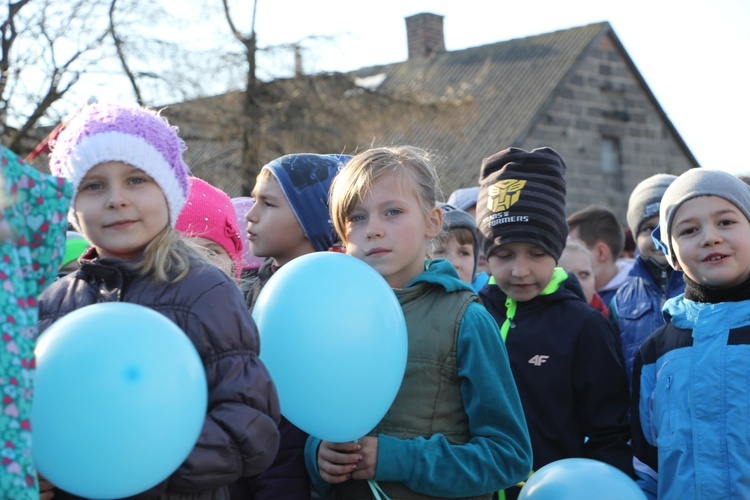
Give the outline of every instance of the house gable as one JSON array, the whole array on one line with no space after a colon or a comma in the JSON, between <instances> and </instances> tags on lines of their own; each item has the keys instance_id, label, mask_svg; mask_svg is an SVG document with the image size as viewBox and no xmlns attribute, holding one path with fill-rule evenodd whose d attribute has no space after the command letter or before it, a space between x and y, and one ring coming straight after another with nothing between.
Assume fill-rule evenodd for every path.
<instances>
[{"instance_id":1,"label":"house gable","mask_svg":"<svg viewBox=\"0 0 750 500\"><path fill-rule=\"evenodd\" d=\"M567 162L567 209L570 214L591 204L603 205L613 210L624 221L629 194L640 181L657 173L679 174L698 165L694 158L646 85L612 31L606 29L595 39L549 101L542 109L527 133L518 139L519 146L528 149L542 145L552 145ZM608 169L602 157L602 149L609 143L615 144L618 161L615 169Z\"/></svg>"},{"instance_id":2,"label":"house gable","mask_svg":"<svg viewBox=\"0 0 750 500\"><path fill-rule=\"evenodd\" d=\"M258 99L264 104L259 123L258 151L260 164L291 152L355 153L371 146L409 144L428 150L439 171L445 197L456 188L476 185L482 159L512 145L526 149L549 145L559 151L568 165L568 212L593 203L613 207L623 220L630 191L641 180L660 171L677 174L698 165L644 81L609 24L604 22L456 51L434 50L403 62L364 68L349 73L304 76L264 83ZM225 189L232 196L249 193L240 191L243 172L239 165L242 137L238 113L240 92L172 105L164 113L186 132L187 158L195 174ZM603 170L603 146L618 152L616 169ZM201 132L210 125L215 132Z\"/></svg>"}]
</instances>

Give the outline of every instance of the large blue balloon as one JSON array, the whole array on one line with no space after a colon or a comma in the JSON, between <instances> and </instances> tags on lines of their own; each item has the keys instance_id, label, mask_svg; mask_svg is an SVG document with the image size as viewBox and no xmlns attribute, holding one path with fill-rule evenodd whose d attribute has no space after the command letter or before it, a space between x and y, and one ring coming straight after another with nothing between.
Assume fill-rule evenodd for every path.
<instances>
[{"instance_id":1,"label":"large blue balloon","mask_svg":"<svg viewBox=\"0 0 750 500\"><path fill-rule=\"evenodd\" d=\"M151 488L165 479L179 467L194 446L205 420L207 397L205 373L197 352L188 337L168 318L146 307L128 303L104 303L84 307L65 316L49 327L39 339L35 350L37 365L32 413L33 455L36 467L50 482L67 491L83 497L107 499L130 496Z\"/></svg>"},{"instance_id":2,"label":"large blue balloon","mask_svg":"<svg viewBox=\"0 0 750 500\"><path fill-rule=\"evenodd\" d=\"M555 461L541 468L527 480L519 495L519 500L640 500L646 498L643 492L629 476L615 467L600 461L582 458L571 458Z\"/></svg>"},{"instance_id":3,"label":"large blue balloon","mask_svg":"<svg viewBox=\"0 0 750 500\"><path fill-rule=\"evenodd\" d=\"M343 442L358 439L374 428L386 413L395 398L404 375L407 355L406 325L400 305L394 293L385 280L370 266L351 256L329 252L318 252L299 257L282 267L267 283L258 297L253 313L261 339L261 359L266 365L277 387L282 412L286 418L307 433L328 441Z\"/></svg>"}]
</instances>

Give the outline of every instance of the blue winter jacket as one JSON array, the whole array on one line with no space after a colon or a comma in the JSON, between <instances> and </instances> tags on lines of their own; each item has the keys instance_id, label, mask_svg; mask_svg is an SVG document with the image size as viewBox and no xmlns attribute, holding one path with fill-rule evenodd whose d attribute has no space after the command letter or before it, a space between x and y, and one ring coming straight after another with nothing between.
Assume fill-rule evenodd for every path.
<instances>
[{"instance_id":1,"label":"blue winter jacket","mask_svg":"<svg viewBox=\"0 0 750 500\"><path fill-rule=\"evenodd\" d=\"M709 499L750 498L750 352L750 301L714 303L691 302L680 295L667 301L664 309L668 323L653 334L642 344L635 358L632 401L632 439L635 457L634 464L641 488L651 498L700 498Z\"/></svg>"},{"instance_id":2,"label":"blue winter jacket","mask_svg":"<svg viewBox=\"0 0 750 500\"><path fill-rule=\"evenodd\" d=\"M647 262L639 255L635 260L629 275L631 279L619 288L611 303L610 308L613 319L618 328L628 380L632 377L633 360L638 349L644 340L657 329L665 324L662 308L666 300L684 292L685 286L682 272L673 270L669 275L665 269L660 283L655 279L649 270Z\"/></svg>"}]
</instances>

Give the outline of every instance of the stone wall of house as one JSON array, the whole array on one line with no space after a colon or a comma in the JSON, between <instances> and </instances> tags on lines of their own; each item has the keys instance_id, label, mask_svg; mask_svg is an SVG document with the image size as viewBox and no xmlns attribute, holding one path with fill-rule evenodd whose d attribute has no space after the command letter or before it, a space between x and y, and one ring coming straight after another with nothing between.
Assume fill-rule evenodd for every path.
<instances>
[{"instance_id":1,"label":"stone wall of house","mask_svg":"<svg viewBox=\"0 0 750 500\"><path fill-rule=\"evenodd\" d=\"M614 210L624 224L628 199L633 188L642 180L657 173L669 173L677 175L697 165L691 163L692 159L686 154L656 106L611 38L606 36L594 47L561 88L552 104L537 122L537 126L523 142L524 150L547 144L553 145L567 162L567 211L571 213L592 204L604 205ZM603 169L602 150L604 140L619 145L620 170L607 172Z\"/></svg>"}]
</instances>

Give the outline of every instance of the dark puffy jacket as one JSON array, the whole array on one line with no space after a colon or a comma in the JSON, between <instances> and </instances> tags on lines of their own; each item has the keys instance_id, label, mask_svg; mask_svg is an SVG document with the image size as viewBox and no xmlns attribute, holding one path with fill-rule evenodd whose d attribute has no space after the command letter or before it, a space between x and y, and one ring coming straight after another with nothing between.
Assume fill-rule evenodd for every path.
<instances>
[{"instance_id":1,"label":"dark puffy jacket","mask_svg":"<svg viewBox=\"0 0 750 500\"><path fill-rule=\"evenodd\" d=\"M217 268L194 259L189 275L175 284L157 283L147 277L139 277L129 267L127 261L115 259L85 260L79 270L54 283L40 296L39 307L40 333L61 317L79 308L96 303L121 301L143 305L161 313L176 323L189 337L203 361L208 385L208 413L197 443L185 462L161 485L141 496L178 498L182 496L193 498L219 498L228 496L227 486L243 477L255 476L270 466L276 456L279 444L279 403L274 385L267 370L258 357L259 339L256 326L235 283Z\"/></svg>"},{"instance_id":2,"label":"dark puffy jacket","mask_svg":"<svg viewBox=\"0 0 750 500\"><path fill-rule=\"evenodd\" d=\"M243 479L230 487L230 500L306 500L311 498L311 486L304 459L304 447L308 435L282 416L279 428L281 437L279 450L276 459L270 467L256 477ZM262 289L277 269L272 258L267 258L254 275L247 280L245 295L248 307L252 310Z\"/></svg>"},{"instance_id":3,"label":"dark puffy jacket","mask_svg":"<svg viewBox=\"0 0 750 500\"><path fill-rule=\"evenodd\" d=\"M273 258L266 259L252 276L247 278L244 284L244 294L247 306L251 312L252 311L260 293L263 288L272 275L276 272L277 268L274 264Z\"/></svg>"},{"instance_id":4,"label":"dark puffy jacket","mask_svg":"<svg viewBox=\"0 0 750 500\"><path fill-rule=\"evenodd\" d=\"M535 470L557 460L577 457L594 459L610 464L633 476L632 450L628 444L630 433L628 414L630 401L628 383L618 341L610 323L603 315L585 303L579 283L569 274L556 291L518 304L506 341L507 351L526 417L531 438ZM480 291L480 298L500 326L506 321L506 296L497 285L491 282ZM516 492L509 492L507 498L515 498Z\"/></svg>"}]
</instances>

